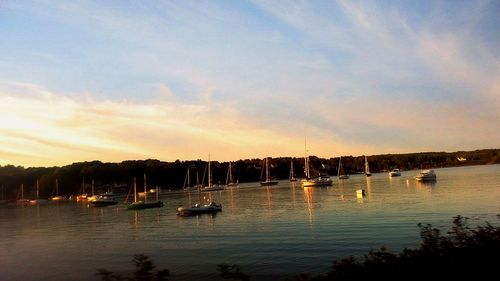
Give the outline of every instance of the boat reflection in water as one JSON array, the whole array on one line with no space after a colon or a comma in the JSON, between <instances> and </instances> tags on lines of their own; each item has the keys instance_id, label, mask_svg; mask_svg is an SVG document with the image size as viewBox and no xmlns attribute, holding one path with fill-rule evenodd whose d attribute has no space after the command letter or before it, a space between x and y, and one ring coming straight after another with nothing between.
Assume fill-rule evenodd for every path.
<instances>
[{"instance_id":1,"label":"boat reflection in water","mask_svg":"<svg viewBox=\"0 0 500 281\"><path fill-rule=\"evenodd\" d=\"M307 206L309 214L309 221L310 225L312 225L314 221L314 199L313 201L314 188L308 186L304 186L303 188L304 192L304 199L307 204Z\"/></svg>"}]
</instances>

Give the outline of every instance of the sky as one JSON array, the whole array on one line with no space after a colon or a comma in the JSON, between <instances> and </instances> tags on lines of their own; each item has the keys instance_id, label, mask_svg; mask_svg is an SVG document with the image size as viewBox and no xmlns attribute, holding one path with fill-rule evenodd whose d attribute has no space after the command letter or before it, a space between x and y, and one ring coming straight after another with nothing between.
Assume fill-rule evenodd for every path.
<instances>
[{"instance_id":1,"label":"sky","mask_svg":"<svg viewBox=\"0 0 500 281\"><path fill-rule=\"evenodd\" d=\"M19 1L1 0L0 5L0 165L49 166L96 160L112 162L135 159L158 159L164 161L206 159L225 161L267 157L302 157L305 153L322 157L334 157L429 151L456 151L500 147L500 1L143 1Z\"/></svg>"}]
</instances>

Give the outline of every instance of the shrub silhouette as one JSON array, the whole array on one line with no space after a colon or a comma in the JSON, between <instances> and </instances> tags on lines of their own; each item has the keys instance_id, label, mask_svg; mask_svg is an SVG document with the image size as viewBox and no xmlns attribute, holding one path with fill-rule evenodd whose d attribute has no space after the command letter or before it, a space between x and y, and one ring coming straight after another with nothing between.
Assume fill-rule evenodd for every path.
<instances>
[{"instance_id":1,"label":"shrub silhouette","mask_svg":"<svg viewBox=\"0 0 500 281\"><path fill-rule=\"evenodd\" d=\"M137 254L139 255L134 255L133 262L136 268L133 274L133 277L126 277L104 269L98 269L96 274L101 276L101 280L106 281L168 281L169 269L159 270L154 273L153 271L155 267L151 261L150 261L148 256L141 254Z\"/></svg>"},{"instance_id":2,"label":"shrub silhouette","mask_svg":"<svg viewBox=\"0 0 500 281\"><path fill-rule=\"evenodd\" d=\"M500 228L487 223L474 229L468 227L467 218L456 216L450 231L443 235L440 230L429 224L419 224L421 243L419 249L405 249L398 253L392 253L383 247L377 251L371 251L359 260L351 256L333 262L328 272L323 275L298 274L284 279L291 281L321 281L338 280L342 281L361 280L426 280L479 280L496 276L500 258ZM131 279L100 268L97 273L103 281L119 281L123 280L146 281L153 281L168 280L169 271L165 269L153 274L154 266L147 256L141 255L135 255L133 261L137 269ZM218 264L218 269L220 278L246 281L250 280L250 276L243 273L237 265Z\"/></svg>"}]
</instances>

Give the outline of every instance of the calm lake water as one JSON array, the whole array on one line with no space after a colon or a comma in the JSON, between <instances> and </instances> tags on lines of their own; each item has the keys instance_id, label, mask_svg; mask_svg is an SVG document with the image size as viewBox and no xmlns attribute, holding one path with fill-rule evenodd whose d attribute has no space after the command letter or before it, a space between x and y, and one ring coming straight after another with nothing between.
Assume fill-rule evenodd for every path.
<instances>
[{"instance_id":1,"label":"calm lake water","mask_svg":"<svg viewBox=\"0 0 500 281\"><path fill-rule=\"evenodd\" d=\"M419 171L403 171L401 177L389 178L387 174L374 174L371 179L359 174L327 188L302 188L299 183L294 184L284 181L270 188L261 187L256 184L242 184L237 188L212 193L213 199L223 204L223 213L184 218L176 216L176 207L198 201L198 194L162 194L165 208L136 211L128 211L121 205L102 208L88 208L85 204L69 203L28 207L0 207L0 280L98 280L95 269L102 268L126 274L133 268L130 262L134 254L142 253L151 257L159 268L169 268L173 280L217 280L216 265L222 263L238 264L253 280L270 279L303 272L325 273L332 261L350 255L361 256L370 250L385 246L394 251L398 251L405 247L418 247L420 241L417 224L421 222L448 229L453 216L460 214L469 217L472 225L488 221L495 225L500 225L500 165L435 169L438 178L435 184L417 183L412 177ZM368 195L362 199L356 198L356 189L365 189Z\"/></svg>"}]
</instances>

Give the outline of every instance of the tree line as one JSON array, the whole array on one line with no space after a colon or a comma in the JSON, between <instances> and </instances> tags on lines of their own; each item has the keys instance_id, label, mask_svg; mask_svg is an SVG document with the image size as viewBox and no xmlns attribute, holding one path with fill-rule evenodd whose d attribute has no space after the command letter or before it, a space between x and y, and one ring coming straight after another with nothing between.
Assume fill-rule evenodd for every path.
<instances>
[{"instance_id":1,"label":"tree line","mask_svg":"<svg viewBox=\"0 0 500 281\"><path fill-rule=\"evenodd\" d=\"M152 159L147 160L130 160L117 163L105 163L98 161L80 162L60 167L33 167L27 168L12 165L0 166L0 182L2 199L14 199L18 196L21 184L23 184L25 197L33 198L36 193L36 181L39 183L40 197L46 197L54 195L57 178L59 195L74 195L84 190L89 193L93 182L96 192L103 192L111 189L115 192L127 192L135 176L137 183L141 187L146 173L148 189L158 186L164 189L182 189L186 183L187 170L190 170L190 185L207 181L206 168L208 163L203 160L198 160L166 162ZM408 170L471 165L494 164L500 163L500 149L482 149L484 150L449 152L427 152L417 153L372 155L367 158L372 173L384 172L396 168ZM233 179L241 182L254 182L261 180L263 169L263 159L246 159L232 162ZM287 179L290 174L290 166L293 161L294 177L304 177L304 158L280 157L271 159L271 175L277 179ZM336 177L339 164L339 157L329 159L310 156L309 160L311 169L315 174L327 174ZM363 173L365 160L364 156L342 156L342 166L347 174ZM225 184L228 168L228 162L211 161L213 182Z\"/></svg>"}]
</instances>

